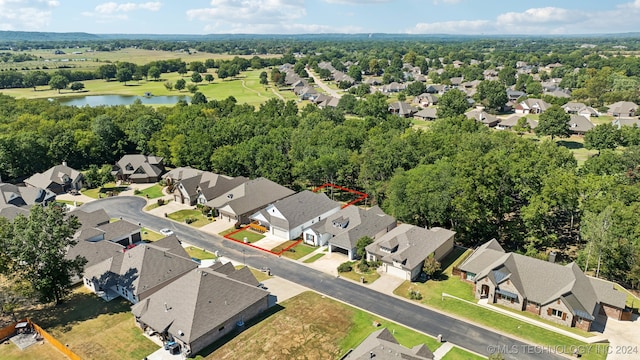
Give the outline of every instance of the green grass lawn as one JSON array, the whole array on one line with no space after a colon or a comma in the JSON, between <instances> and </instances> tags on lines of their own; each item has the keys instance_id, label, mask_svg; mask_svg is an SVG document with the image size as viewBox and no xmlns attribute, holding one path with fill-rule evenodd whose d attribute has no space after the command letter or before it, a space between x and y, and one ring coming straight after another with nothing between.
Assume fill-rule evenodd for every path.
<instances>
[{"instance_id":1,"label":"green grass lawn","mask_svg":"<svg viewBox=\"0 0 640 360\"><path fill-rule=\"evenodd\" d=\"M627 290L621 286L617 284L614 284L614 286L617 290L621 291L626 294L627 298L626 299L626 306L633 309L637 313L640 308L640 298L637 297Z\"/></svg>"},{"instance_id":2,"label":"green grass lawn","mask_svg":"<svg viewBox=\"0 0 640 360\"><path fill-rule=\"evenodd\" d=\"M420 302L441 311L451 314L458 318L470 320L478 324L510 334L536 344L545 345L565 345L568 350L573 345L586 345L580 341L559 334L490 310L449 297L442 297L443 292L471 302L476 302L473 293L473 285L463 281L451 274L452 267L460 262L462 257L456 258L462 250L457 250L443 260L444 271L441 280L430 280L423 283L406 281L393 292L397 295L408 298L409 290L418 290L423 297ZM604 359L606 354L599 354L595 352L584 354L583 359Z\"/></svg>"},{"instance_id":3,"label":"green grass lawn","mask_svg":"<svg viewBox=\"0 0 640 360\"><path fill-rule=\"evenodd\" d=\"M159 233L149 229L145 228L141 228L141 237L143 241L152 241L150 242L156 241L165 237L165 236Z\"/></svg>"},{"instance_id":4,"label":"green grass lawn","mask_svg":"<svg viewBox=\"0 0 640 360\"><path fill-rule=\"evenodd\" d=\"M225 230L219 233L220 236L224 236L228 234L238 230L238 229L234 228L236 227L232 227L230 228Z\"/></svg>"},{"instance_id":5,"label":"green grass lawn","mask_svg":"<svg viewBox=\"0 0 640 360\"><path fill-rule=\"evenodd\" d=\"M454 347L446 353L442 360L479 360L486 359L485 357L474 354L462 349L457 347Z\"/></svg>"},{"instance_id":6,"label":"green grass lawn","mask_svg":"<svg viewBox=\"0 0 640 360\"><path fill-rule=\"evenodd\" d=\"M160 207L157 202L154 202L144 207L144 211L149 211L154 209ZM170 200L165 200L164 206L170 202L174 200L168 199Z\"/></svg>"},{"instance_id":7,"label":"green grass lawn","mask_svg":"<svg viewBox=\"0 0 640 360\"><path fill-rule=\"evenodd\" d=\"M198 210L184 209L186 210L181 210L168 214L167 217L171 219L176 221L183 222L188 218L193 218L197 220L188 225L195 227L201 227L212 222Z\"/></svg>"},{"instance_id":8,"label":"green grass lawn","mask_svg":"<svg viewBox=\"0 0 640 360\"><path fill-rule=\"evenodd\" d=\"M101 187L82 191L82 194L90 197L96 199L98 199L102 197L106 197L110 191L116 195L121 192L126 190L129 188L126 186L118 186L114 183L107 183Z\"/></svg>"},{"instance_id":9,"label":"green grass lawn","mask_svg":"<svg viewBox=\"0 0 640 360\"><path fill-rule=\"evenodd\" d=\"M271 278L273 277L268 275L267 274L267 273L254 268L249 267L249 268L252 273L260 283Z\"/></svg>"},{"instance_id":10,"label":"green grass lawn","mask_svg":"<svg viewBox=\"0 0 640 360\"><path fill-rule=\"evenodd\" d=\"M282 256L295 260L297 260L311 253L317 249L317 248L301 243L294 247L282 253ZM278 252L294 243L296 241L288 241L271 250L273 252Z\"/></svg>"},{"instance_id":11,"label":"green grass lawn","mask_svg":"<svg viewBox=\"0 0 640 360\"><path fill-rule=\"evenodd\" d=\"M230 237L238 241L239 241L243 242L245 237L247 238L247 242L249 243L253 243L265 237L265 235L258 233L248 229L246 229L239 232L229 236Z\"/></svg>"},{"instance_id":12,"label":"green grass lawn","mask_svg":"<svg viewBox=\"0 0 640 360\"><path fill-rule=\"evenodd\" d=\"M305 292L276 306L260 320L249 322L249 326L241 332L228 336L206 349L195 358L198 359L237 359L239 353L245 359L337 359L350 349L355 347L371 333L384 327L388 328L402 345L408 347L425 344L434 352L440 345L435 339L342 303L312 292ZM379 328L372 325L374 321L380 322Z\"/></svg>"},{"instance_id":13,"label":"green grass lawn","mask_svg":"<svg viewBox=\"0 0 640 360\"><path fill-rule=\"evenodd\" d=\"M149 199L153 199L158 198L164 196L163 192L162 191L163 187L160 184L156 184L148 188L141 190L137 194L137 195L149 198Z\"/></svg>"},{"instance_id":14,"label":"green grass lawn","mask_svg":"<svg viewBox=\"0 0 640 360\"><path fill-rule=\"evenodd\" d=\"M205 250L193 246L189 246L185 248L185 250L189 255L190 257L195 258L200 260L217 259L217 256L214 254Z\"/></svg>"},{"instance_id":15,"label":"green grass lawn","mask_svg":"<svg viewBox=\"0 0 640 360\"><path fill-rule=\"evenodd\" d=\"M125 300L121 298L106 302L91 293L85 288L81 286L76 288L70 297L63 303L57 306L48 305L43 308L29 311L29 317L63 344L69 344L69 348L83 359L141 359L158 349L158 346L143 336L142 331L135 325L133 316L130 312L130 304Z\"/></svg>"},{"instance_id":16,"label":"green grass lawn","mask_svg":"<svg viewBox=\"0 0 640 360\"><path fill-rule=\"evenodd\" d=\"M24 350L22 350L11 342L7 342L3 344L0 344L0 358L4 360L67 360L68 358L46 341L32 345Z\"/></svg>"},{"instance_id":17,"label":"green grass lawn","mask_svg":"<svg viewBox=\"0 0 640 360\"><path fill-rule=\"evenodd\" d=\"M375 268L371 268L366 272L363 273L358 270L357 267L358 262L354 261L355 262L351 262L352 266L352 270L348 272L340 272L338 276L346 278L357 282L361 282L361 278L364 277L364 284L370 284L379 278L380 278L380 274L376 270Z\"/></svg>"},{"instance_id":18,"label":"green grass lawn","mask_svg":"<svg viewBox=\"0 0 640 360\"><path fill-rule=\"evenodd\" d=\"M325 255L324 253L318 253L307 259L302 262L305 263L312 263L314 262Z\"/></svg>"}]
</instances>

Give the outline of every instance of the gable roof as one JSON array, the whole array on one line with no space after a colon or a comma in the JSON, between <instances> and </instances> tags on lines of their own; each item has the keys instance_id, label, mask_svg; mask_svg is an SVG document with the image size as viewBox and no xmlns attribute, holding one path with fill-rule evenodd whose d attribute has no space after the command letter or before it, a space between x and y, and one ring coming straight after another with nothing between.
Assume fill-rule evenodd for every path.
<instances>
[{"instance_id":1,"label":"gable roof","mask_svg":"<svg viewBox=\"0 0 640 360\"><path fill-rule=\"evenodd\" d=\"M496 116L488 113L480 109L474 109L466 112L465 115L468 119L473 119L477 121L482 123L487 126L493 126L497 124L499 120Z\"/></svg>"},{"instance_id":2,"label":"gable roof","mask_svg":"<svg viewBox=\"0 0 640 360\"><path fill-rule=\"evenodd\" d=\"M580 133L584 133L589 130L595 127L595 126L590 120L583 116L579 115L571 114L569 122L569 127L571 132Z\"/></svg>"},{"instance_id":3,"label":"gable roof","mask_svg":"<svg viewBox=\"0 0 640 360\"><path fill-rule=\"evenodd\" d=\"M295 193L294 191L265 178L258 178L243 183L236 187L207 202L208 206L219 209L224 208L228 211L232 211L235 215L242 215L267 205L273 202Z\"/></svg>"},{"instance_id":4,"label":"gable roof","mask_svg":"<svg viewBox=\"0 0 640 360\"><path fill-rule=\"evenodd\" d=\"M367 252L375 254L383 260L381 261L400 263L404 269L408 270L412 269L421 264L428 255L433 253L449 239L455 235L455 232L442 228L437 227L429 229L407 224L401 224L385 234L366 247ZM380 251L380 247L384 247L393 251L390 253ZM392 250L397 247L395 251Z\"/></svg>"},{"instance_id":5,"label":"gable roof","mask_svg":"<svg viewBox=\"0 0 640 360\"><path fill-rule=\"evenodd\" d=\"M626 117L635 116L638 109L638 105L632 102L624 101L620 101L615 103L608 105L608 112L615 116L622 116Z\"/></svg>"},{"instance_id":6,"label":"gable roof","mask_svg":"<svg viewBox=\"0 0 640 360\"><path fill-rule=\"evenodd\" d=\"M377 205L367 210L354 206L348 206L329 216L310 228L317 233L333 235L330 242L343 248L348 249L352 249L356 247L357 240L365 236L373 237L381 231L397 223L394 217L385 214Z\"/></svg>"},{"instance_id":7,"label":"gable roof","mask_svg":"<svg viewBox=\"0 0 640 360\"><path fill-rule=\"evenodd\" d=\"M516 106L516 108L520 108L528 110L531 109L538 109L542 112L547 110L551 105L544 101L544 100L532 98L528 98L521 102Z\"/></svg>"},{"instance_id":8,"label":"gable roof","mask_svg":"<svg viewBox=\"0 0 640 360\"><path fill-rule=\"evenodd\" d=\"M30 216L29 215L29 211L27 209L11 205L5 204L0 203L0 217L4 217L11 221L13 221L17 216L22 215L26 217Z\"/></svg>"},{"instance_id":9,"label":"gable roof","mask_svg":"<svg viewBox=\"0 0 640 360\"><path fill-rule=\"evenodd\" d=\"M200 268L189 271L178 279L164 287L132 307L131 311L139 320L159 332L166 331L179 340L189 344L204 336L212 330L217 329L229 320L242 321L249 320L242 317L242 312L255 303L265 300L270 293L255 286L247 284L208 268Z\"/></svg>"},{"instance_id":10,"label":"gable roof","mask_svg":"<svg viewBox=\"0 0 640 360\"><path fill-rule=\"evenodd\" d=\"M12 184L4 183L0 183L0 205L27 206L45 204L55 199L56 195L52 192L46 189L41 188L17 186Z\"/></svg>"},{"instance_id":11,"label":"gable roof","mask_svg":"<svg viewBox=\"0 0 640 360\"><path fill-rule=\"evenodd\" d=\"M368 360L372 359L379 360L395 360L399 359L412 360L420 360L433 359L434 356L430 349L423 344L414 347L410 349L400 345L388 329L385 328L372 333L350 353L343 358L346 360Z\"/></svg>"},{"instance_id":12,"label":"gable roof","mask_svg":"<svg viewBox=\"0 0 640 360\"><path fill-rule=\"evenodd\" d=\"M76 216L81 225L80 229L91 228L95 227L109 223L110 218L104 209L98 209L91 212L87 212L81 209L76 209L68 213L69 216L73 215Z\"/></svg>"},{"instance_id":13,"label":"gable roof","mask_svg":"<svg viewBox=\"0 0 640 360\"><path fill-rule=\"evenodd\" d=\"M516 126L518 122L518 121L522 116L522 114L513 114L505 118L500 120L499 125L506 128L512 128ZM537 127L538 126L538 122L527 117L526 120L530 128L533 129Z\"/></svg>"},{"instance_id":14,"label":"gable roof","mask_svg":"<svg viewBox=\"0 0 640 360\"><path fill-rule=\"evenodd\" d=\"M179 181L183 179L189 178L203 173L203 171L198 169L192 168L188 166L186 167L180 167L173 169L162 175L163 180L168 178Z\"/></svg>"},{"instance_id":15,"label":"gable roof","mask_svg":"<svg viewBox=\"0 0 640 360\"><path fill-rule=\"evenodd\" d=\"M129 154L123 156L116 164L116 169L113 171L116 173L129 175L134 178L159 177L163 170L162 167L163 158L150 155L149 156L141 154Z\"/></svg>"},{"instance_id":16,"label":"gable roof","mask_svg":"<svg viewBox=\"0 0 640 360\"><path fill-rule=\"evenodd\" d=\"M64 185L81 179L83 175L78 171L63 164L64 165L57 165L49 169L43 173L38 173L33 175L24 181L26 185L42 188L49 188L53 184Z\"/></svg>"},{"instance_id":17,"label":"gable roof","mask_svg":"<svg viewBox=\"0 0 640 360\"><path fill-rule=\"evenodd\" d=\"M277 201L252 216L262 215L271 225L286 229L292 229L303 224L308 221L324 214L333 209L339 209L341 204L330 199L323 193L316 193L306 190Z\"/></svg>"}]
</instances>

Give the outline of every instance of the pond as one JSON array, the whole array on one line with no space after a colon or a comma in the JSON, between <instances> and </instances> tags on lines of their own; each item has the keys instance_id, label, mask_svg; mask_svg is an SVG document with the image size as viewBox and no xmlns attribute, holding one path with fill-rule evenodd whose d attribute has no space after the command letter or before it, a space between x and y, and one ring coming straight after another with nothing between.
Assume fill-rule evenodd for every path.
<instances>
[{"instance_id":1,"label":"pond","mask_svg":"<svg viewBox=\"0 0 640 360\"><path fill-rule=\"evenodd\" d=\"M85 96L61 98L54 99L62 105L76 106L80 107L85 106L95 107L100 106L132 105L138 98L144 105L151 105L155 104L166 105L174 105L180 100L190 102L190 97L185 95L171 96L140 96L118 95L89 95Z\"/></svg>"}]
</instances>

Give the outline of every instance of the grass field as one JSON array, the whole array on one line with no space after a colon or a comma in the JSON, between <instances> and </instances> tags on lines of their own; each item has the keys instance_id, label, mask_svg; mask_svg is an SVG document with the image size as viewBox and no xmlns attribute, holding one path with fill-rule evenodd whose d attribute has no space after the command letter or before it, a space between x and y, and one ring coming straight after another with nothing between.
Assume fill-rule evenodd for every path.
<instances>
[{"instance_id":1,"label":"grass field","mask_svg":"<svg viewBox=\"0 0 640 360\"><path fill-rule=\"evenodd\" d=\"M167 217L171 219L176 221L183 222L188 218L193 218L197 220L188 225L195 227L201 227L212 222L206 217L198 210L187 209L185 210L181 210L168 214Z\"/></svg>"},{"instance_id":2,"label":"grass field","mask_svg":"<svg viewBox=\"0 0 640 360\"><path fill-rule=\"evenodd\" d=\"M158 184L156 184L148 188L141 190L140 191L140 192L136 194L143 197L148 197L149 199L153 199L161 197L164 195L162 191L163 187Z\"/></svg>"},{"instance_id":3,"label":"grass field","mask_svg":"<svg viewBox=\"0 0 640 360\"><path fill-rule=\"evenodd\" d=\"M265 318L238 334L226 338L202 352L196 359L236 359L240 353L245 359L337 359L348 350L356 346L373 331L386 327L393 332L400 343L409 348L424 342L433 351L440 345L434 339L385 320L376 317L370 314L312 292L305 292L282 303L282 308L277 308ZM372 325L374 320L379 321L382 326L377 328Z\"/></svg>"},{"instance_id":4,"label":"grass field","mask_svg":"<svg viewBox=\"0 0 640 360\"><path fill-rule=\"evenodd\" d=\"M239 232L229 236L230 237L238 241L244 241L245 236L246 237L248 243L252 243L264 238L266 236L247 229L246 229Z\"/></svg>"},{"instance_id":5,"label":"grass field","mask_svg":"<svg viewBox=\"0 0 640 360\"><path fill-rule=\"evenodd\" d=\"M418 282L414 283L406 281L393 292L397 295L407 297L410 289L419 291L423 297L420 302L436 309L453 315L459 318L470 320L480 325L501 331L523 339L534 344L547 345L565 345L568 350L571 346L586 345L580 341L559 334L490 310L449 297L442 297L443 292L471 302L475 302L472 284L461 281L458 277L451 274L452 267L460 261L463 250L458 249L443 261L443 274L440 281L429 280L424 283ZM584 355L582 359L604 359L606 355L603 350L600 354L595 351ZM561 328L570 331L568 327Z\"/></svg>"},{"instance_id":6,"label":"grass field","mask_svg":"<svg viewBox=\"0 0 640 360\"><path fill-rule=\"evenodd\" d=\"M84 359L141 359L153 352L159 347L143 336L141 331L135 324L133 316L130 312L130 304L123 299L119 298L107 303L81 286L75 289L71 297L58 307L48 306L43 309L31 311L28 316L63 344L68 344L71 350Z\"/></svg>"}]
</instances>

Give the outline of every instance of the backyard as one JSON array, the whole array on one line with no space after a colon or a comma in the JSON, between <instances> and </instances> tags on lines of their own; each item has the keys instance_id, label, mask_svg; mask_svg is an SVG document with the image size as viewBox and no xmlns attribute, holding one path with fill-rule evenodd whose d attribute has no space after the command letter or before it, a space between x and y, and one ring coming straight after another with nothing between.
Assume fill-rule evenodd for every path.
<instances>
[{"instance_id":1,"label":"backyard","mask_svg":"<svg viewBox=\"0 0 640 360\"><path fill-rule=\"evenodd\" d=\"M455 248L453 252L442 261L444 270L439 280L429 280L425 282L412 282L406 281L393 292L397 295L410 298L410 291L418 292L421 297L420 303L456 316L456 317L470 320L481 326L489 327L509 334L535 344L546 345L564 345L568 349L572 346L586 344L574 339L492 311L475 304L471 304L465 301L474 302L478 301L473 297L473 285L460 280L458 276L452 275L452 268L463 260L467 252L460 248ZM595 351L583 355L582 359L604 359L605 355ZM460 298L444 297L443 293Z\"/></svg>"},{"instance_id":2,"label":"backyard","mask_svg":"<svg viewBox=\"0 0 640 360\"><path fill-rule=\"evenodd\" d=\"M355 347L371 333L384 327L395 333L395 337L403 345L409 347L424 343L433 351L440 345L435 339L408 329L399 325L312 292L305 292L284 302L263 319L251 322L250 326L239 334L234 334L223 339L203 351L196 359L236 359L240 353L248 359L337 359L350 349ZM374 321L380 322L380 327L373 327Z\"/></svg>"}]
</instances>

